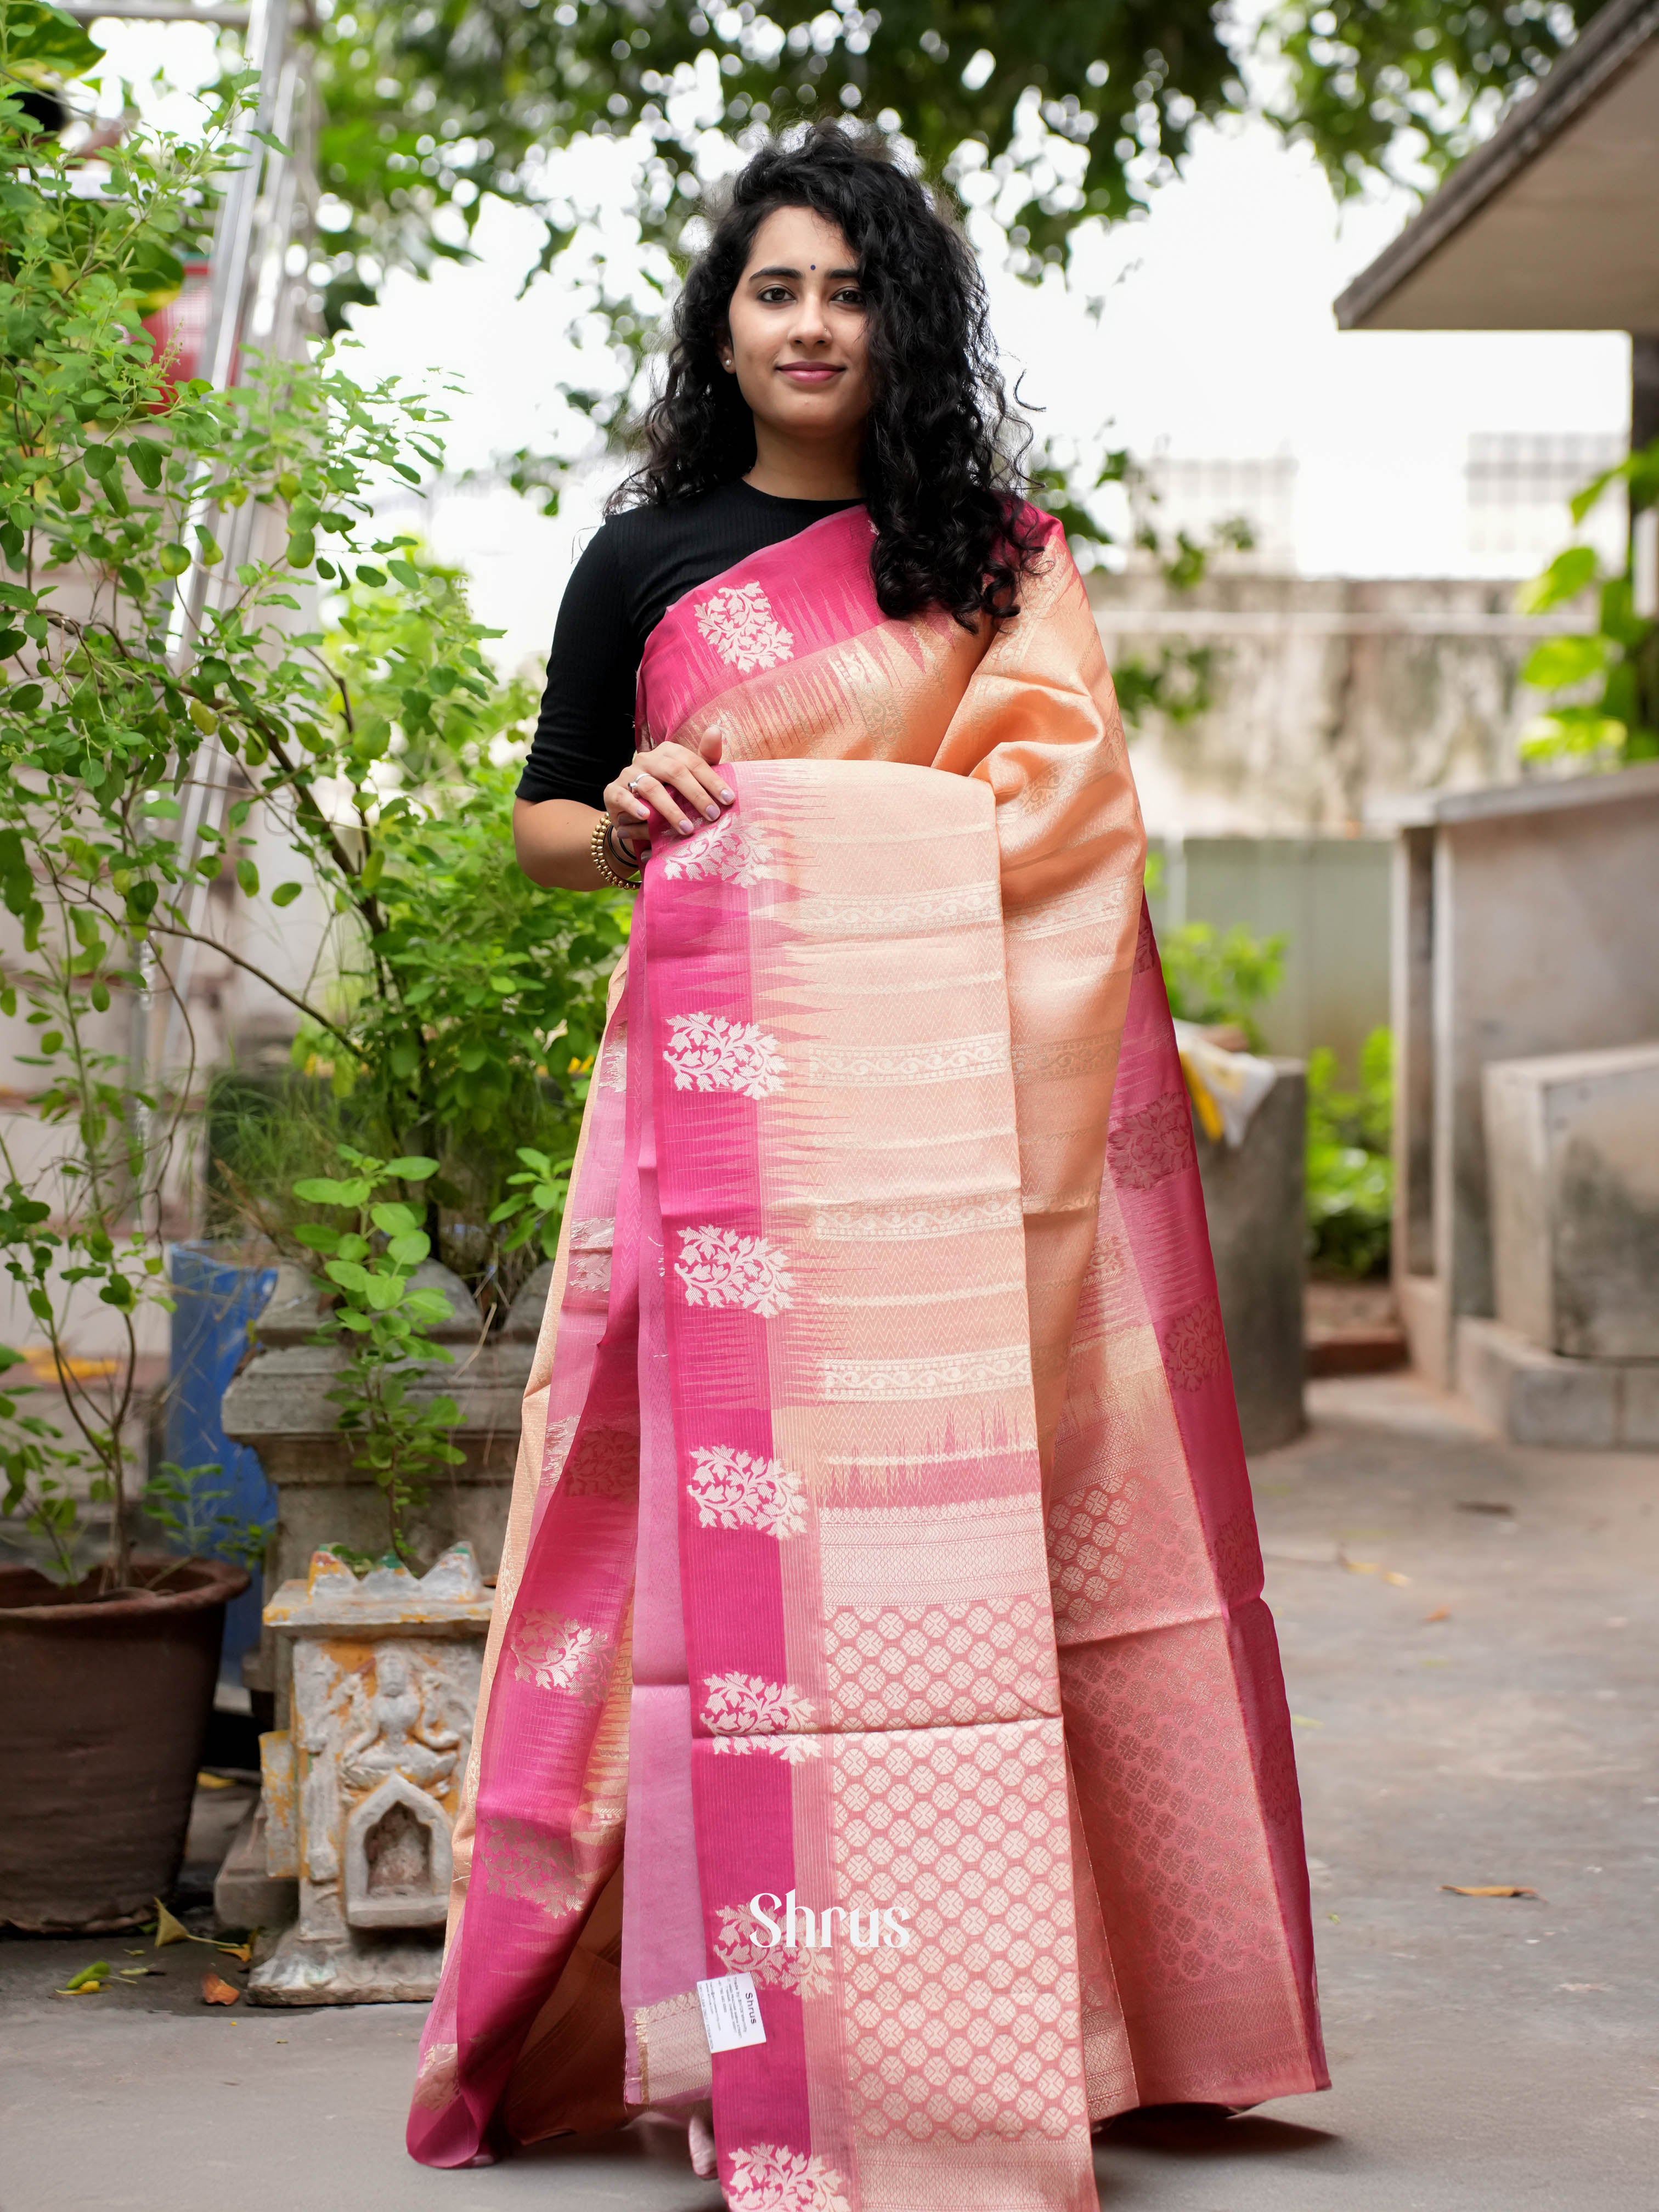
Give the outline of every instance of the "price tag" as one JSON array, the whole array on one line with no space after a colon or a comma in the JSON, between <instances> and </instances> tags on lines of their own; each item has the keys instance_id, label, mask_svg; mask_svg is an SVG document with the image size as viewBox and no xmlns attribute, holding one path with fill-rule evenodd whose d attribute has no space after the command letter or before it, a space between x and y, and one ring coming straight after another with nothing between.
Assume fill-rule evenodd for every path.
<instances>
[{"instance_id":1,"label":"price tag","mask_svg":"<svg viewBox=\"0 0 1659 2212\"><path fill-rule=\"evenodd\" d=\"M696 1989L709 2051L713 2053L764 2044L766 2036L754 1980L748 1972L737 1972L725 1977L698 1981Z\"/></svg>"}]
</instances>

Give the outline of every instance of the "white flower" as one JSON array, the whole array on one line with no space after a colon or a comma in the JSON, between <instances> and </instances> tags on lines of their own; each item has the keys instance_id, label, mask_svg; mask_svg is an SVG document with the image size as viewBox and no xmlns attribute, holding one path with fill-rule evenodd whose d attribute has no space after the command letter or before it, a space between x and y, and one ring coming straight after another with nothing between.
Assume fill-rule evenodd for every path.
<instances>
[{"instance_id":1,"label":"white flower","mask_svg":"<svg viewBox=\"0 0 1659 2212\"><path fill-rule=\"evenodd\" d=\"M759 1100L781 1089L785 1070L775 1040L751 1023L736 1023L720 1016L698 1012L671 1018L671 1038L663 1053L678 1090L732 1091Z\"/></svg>"},{"instance_id":2,"label":"white flower","mask_svg":"<svg viewBox=\"0 0 1659 2212\"><path fill-rule=\"evenodd\" d=\"M714 1308L737 1305L769 1318L792 1305L793 1281L784 1253L763 1236L751 1237L712 1225L680 1230L682 1248L674 1269L684 1286L688 1304Z\"/></svg>"},{"instance_id":3,"label":"white flower","mask_svg":"<svg viewBox=\"0 0 1659 2212\"><path fill-rule=\"evenodd\" d=\"M702 1527L746 1528L781 1539L801 1534L805 1527L806 1498L801 1478L777 1459L765 1459L726 1445L693 1448L694 1471L687 1486Z\"/></svg>"},{"instance_id":4,"label":"white flower","mask_svg":"<svg viewBox=\"0 0 1659 2212\"><path fill-rule=\"evenodd\" d=\"M702 879L714 877L745 889L768 875L775 854L763 836L728 813L670 853L663 864L663 873L670 878Z\"/></svg>"},{"instance_id":5,"label":"white flower","mask_svg":"<svg viewBox=\"0 0 1659 2212\"><path fill-rule=\"evenodd\" d=\"M812 1703L790 1683L770 1683L758 1677L734 1672L705 1678L707 1697L702 1717L705 1726L714 1735L751 1735L799 1732L810 1727L812 1718Z\"/></svg>"},{"instance_id":6,"label":"white flower","mask_svg":"<svg viewBox=\"0 0 1659 2212\"><path fill-rule=\"evenodd\" d=\"M760 2144L734 2152L726 2193L732 2212L850 2212L845 2179L821 2157L770 2144Z\"/></svg>"},{"instance_id":7,"label":"white flower","mask_svg":"<svg viewBox=\"0 0 1659 2212\"><path fill-rule=\"evenodd\" d=\"M769 668L793 658L793 636L774 617L766 592L757 582L717 590L706 601L693 605L699 628L723 661L746 674L757 667Z\"/></svg>"}]
</instances>

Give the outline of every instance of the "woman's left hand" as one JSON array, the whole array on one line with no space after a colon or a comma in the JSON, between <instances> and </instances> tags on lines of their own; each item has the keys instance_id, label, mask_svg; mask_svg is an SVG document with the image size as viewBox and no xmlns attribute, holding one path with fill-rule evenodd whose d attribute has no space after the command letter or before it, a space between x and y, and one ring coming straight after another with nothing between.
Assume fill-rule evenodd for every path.
<instances>
[{"instance_id":1,"label":"woman's left hand","mask_svg":"<svg viewBox=\"0 0 1659 2212\"><path fill-rule=\"evenodd\" d=\"M718 768L720 749L719 738L711 738L707 755L673 741L659 744L636 754L629 769L605 787L603 802L617 838L631 850L649 844L648 827L653 810L678 835L687 836L702 822L718 820L722 809L734 803L735 793Z\"/></svg>"}]
</instances>

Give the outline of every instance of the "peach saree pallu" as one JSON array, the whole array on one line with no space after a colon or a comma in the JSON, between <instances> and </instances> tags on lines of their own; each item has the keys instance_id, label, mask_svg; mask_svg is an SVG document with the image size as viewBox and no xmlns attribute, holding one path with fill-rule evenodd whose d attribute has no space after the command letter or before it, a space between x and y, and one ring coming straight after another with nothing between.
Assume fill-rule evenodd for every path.
<instances>
[{"instance_id":1,"label":"peach saree pallu","mask_svg":"<svg viewBox=\"0 0 1659 2212\"><path fill-rule=\"evenodd\" d=\"M652 859L598 1066L532 1389L457 1861L451 1938L410 2112L410 2149L438 2166L486 2160L500 2144L713 2099L721 2184L736 2212L1093 2212L1091 2124L1140 2103L1239 2105L1324 2086L1296 1777L1202 1212L1191 1123L1141 887L1144 842L1112 691L1085 595L1056 525L1013 623L972 635L942 617L883 617L868 580L869 520L855 507L763 552L672 606L646 646L641 725L693 746L719 735L737 805ZM757 1992L759 2041L706 2033L697 1984L737 1991Z\"/></svg>"}]
</instances>

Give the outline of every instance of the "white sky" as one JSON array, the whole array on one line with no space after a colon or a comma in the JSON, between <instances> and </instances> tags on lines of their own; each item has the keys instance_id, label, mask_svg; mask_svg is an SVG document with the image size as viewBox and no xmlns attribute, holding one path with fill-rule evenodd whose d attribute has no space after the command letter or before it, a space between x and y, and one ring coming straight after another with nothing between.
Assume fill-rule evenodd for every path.
<instances>
[{"instance_id":1,"label":"white sky","mask_svg":"<svg viewBox=\"0 0 1659 2212\"><path fill-rule=\"evenodd\" d=\"M1476 432L1622 433L1628 421L1628 342L1619 333L1338 333L1330 309L1335 295L1396 233L1414 204L1404 192L1338 213L1311 158L1261 123L1200 128L1186 177L1157 193L1149 218L1093 240L1070 293L1056 280L1033 290L994 274L992 305L1007 366L1047 411L1046 427L1079 442L1207 459L1293 454L1297 461L1296 562L1306 574L1431 575L1505 574L1505 562L1469 553L1462 477L1469 436ZM531 216L492 204L479 226L476 265L441 264L428 282L393 275L375 307L355 314L357 374L445 373L467 386L452 405L451 466L477 468L556 427L568 304L545 278L515 299L540 233ZM574 548L593 524L613 464L550 522L508 491L445 497L427 521L436 550L470 567L479 617L507 631L500 650L507 665L544 656ZM116 70L142 77L164 58L176 82L192 78L203 30L105 22L94 28ZM1079 304L1085 294L1107 295L1097 323Z\"/></svg>"},{"instance_id":2,"label":"white sky","mask_svg":"<svg viewBox=\"0 0 1659 2212\"><path fill-rule=\"evenodd\" d=\"M1462 478L1469 435L1476 431L1622 433L1628 419L1628 341L1620 333L1340 333L1330 310L1335 295L1396 232L1413 204L1406 196L1338 214L1312 159L1260 124L1202 132L1187 178L1159 192L1148 220L1111 233L1084 265L1084 288L1109 296L1097 324L1057 282L1033 291L1003 276L992 280L994 316L1008 368L1047 410L1047 427L1079 440L1202 458L1296 456L1296 565L1305 574L1372 575L1504 574L1515 565L1468 553ZM529 218L497 208L479 228L480 266L444 267L427 283L394 276L376 307L354 318L366 368L410 373L430 362L457 373L471 396L453 403L452 455L464 467L536 439L562 355L561 303L545 282L514 300L537 232ZM544 653L574 542L591 528L614 467L549 523L508 494L445 499L431 526L439 550L473 568L480 616L506 630L504 659Z\"/></svg>"}]
</instances>

